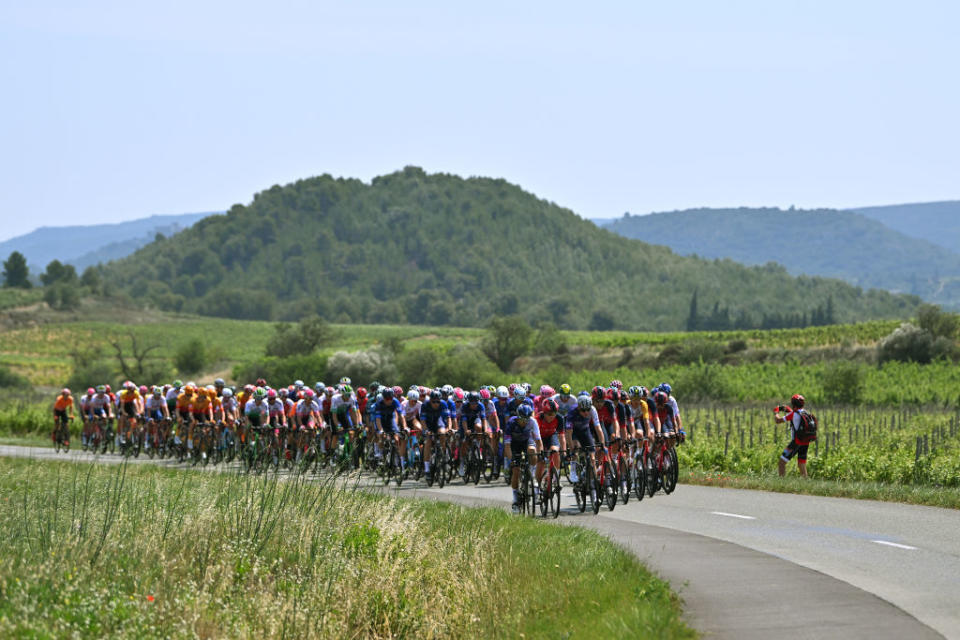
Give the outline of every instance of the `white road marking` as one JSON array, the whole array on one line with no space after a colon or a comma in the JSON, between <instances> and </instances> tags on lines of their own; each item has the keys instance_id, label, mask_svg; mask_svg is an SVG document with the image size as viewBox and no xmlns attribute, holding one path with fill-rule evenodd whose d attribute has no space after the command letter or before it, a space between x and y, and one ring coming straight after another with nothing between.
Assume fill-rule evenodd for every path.
<instances>
[{"instance_id":1,"label":"white road marking","mask_svg":"<svg viewBox=\"0 0 960 640\"><path fill-rule=\"evenodd\" d=\"M917 547L881 540L873 540L873 542L877 544L908 550L917 550Z\"/></svg>"},{"instance_id":2,"label":"white road marking","mask_svg":"<svg viewBox=\"0 0 960 640\"><path fill-rule=\"evenodd\" d=\"M723 512L713 511L712 514L722 516L735 518L749 520L755 520L756 518L752 516L743 515Z\"/></svg>"}]
</instances>

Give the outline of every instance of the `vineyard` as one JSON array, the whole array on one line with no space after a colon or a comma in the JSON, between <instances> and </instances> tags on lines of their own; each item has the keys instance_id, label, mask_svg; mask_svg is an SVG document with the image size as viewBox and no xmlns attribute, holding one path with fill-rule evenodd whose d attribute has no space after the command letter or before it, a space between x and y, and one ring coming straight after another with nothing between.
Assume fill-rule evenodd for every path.
<instances>
[{"instance_id":1,"label":"vineyard","mask_svg":"<svg viewBox=\"0 0 960 640\"><path fill-rule=\"evenodd\" d=\"M854 409L827 409L816 411L820 424L820 436L809 448L808 471L811 477L828 480L958 488L960 484L960 413L906 409L898 411L858 408ZM679 449L681 467L746 475L762 475L770 473L789 438L786 425L774 423L770 408L745 409L694 407L681 410L688 439Z\"/></svg>"}]
</instances>

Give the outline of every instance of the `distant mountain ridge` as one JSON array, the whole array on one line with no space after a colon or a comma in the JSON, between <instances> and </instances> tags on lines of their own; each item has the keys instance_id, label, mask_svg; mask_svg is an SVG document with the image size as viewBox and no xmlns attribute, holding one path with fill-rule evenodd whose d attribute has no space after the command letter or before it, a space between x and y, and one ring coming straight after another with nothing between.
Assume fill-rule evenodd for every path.
<instances>
[{"instance_id":1,"label":"distant mountain ridge","mask_svg":"<svg viewBox=\"0 0 960 640\"><path fill-rule=\"evenodd\" d=\"M858 286L883 288L890 291L909 293L952 308L960 308L960 255L943 247L889 228L880 222L855 212L830 209L807 210L766 208L709 209L704 208L636 216L627 215L603 227L625 236L667 246L682 255L696 255L707 258L728 258L751 266L774 262L784 265L790 273L840 278Z\"/></svg>"},{"instance_id":2,"label":"distant mountain ridge","mask_svg":"<svg viewBox=\"0 0 960 640\"><path fill-rule=\"evenodd\" d=\"M551 202L539 198L502 179L429 174L414 166L366 182L323 175L258 192L249 205L234 205L226 215L199 221L189 233L155 242L104 268L105 280L118 283L112 291L156 307L238 318L295 319L314 313L336 322L377 322L474 326L485 324L493 315L519 313L536 323L550 321L566 328L675 330L684 328L694 292L704 310L718 302L741 326L786 326L812 318L814 308L831 300L837 322L910 316L920 299L873 290L864 291L837 280L790 277L781 266L746 267L728 260L715 261L678 256L669 249L620 237Z\"/></svg>"},{"instance_id":3,"label":"distant mountain ridge","mask_svg":"<svg viewBox=\"0 0 960 640\"><path fill-rule=\"evenodd\" d=\"M878 221L890 228L912 237L922 239L960 254L960 201L941 201L935 202L866 207L855 208L849 210Z\"/></svg>"},{"instance_id":4,"label":"distant mountain ridge","mask_svg":"<svg viewBox=\"0 0 960 640\"><path fill-rule=\"evenodd\" d=\"M168 215L156 215L119 223L50 227L44 226L23 235L0 242L0 258L5 259L12 251L18 251L24 255L32 273L42 272L48 263L55 259L74 265L79 272L85 267L123 257L154 240L156 234L171 235L190 227L200 219L223 212L206 212Z\"/></svg>"}]
</instances>

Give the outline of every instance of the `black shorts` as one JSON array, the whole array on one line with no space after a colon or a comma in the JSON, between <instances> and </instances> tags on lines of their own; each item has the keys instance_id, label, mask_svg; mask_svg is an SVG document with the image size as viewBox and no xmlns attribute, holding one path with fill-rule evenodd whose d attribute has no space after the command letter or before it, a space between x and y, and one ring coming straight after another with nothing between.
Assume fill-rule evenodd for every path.
<instances>
[{"instance_id":1,"label":"black shorts","mask_svg":"<svg viewBox=\"0 0 960 640\"><path fill-rule=\"evenodd\" d=\"M136 410L136 403L122 403L123 414L129 417L134 417L137 415Z\"/></svg>"},{"instance_id":2,"label":"black shorts","mask_svg":"<svg viewBox=\"0 0 960 640\"><path fill-rule=\"evenodd\" d=\"M542 444L544 449L548 450L553 447L559 448L560 444L560 432L553 432L555 433L546 436L541 433Z\"/></svg>"},{"instance_id":3,"label":"black shorts","mask_svg":"<svg viewBox=\"0 0 960 640\"><path fill-rule=\"evenodd\" d=\"M54 411L55 419L65 425L68 421L68 418L66 410L59 410L55 409Z\"/></svg>"},{"instance_id":4,"label":"black shorts","mask_svg":"<svg viewBox=\"0 0 960 640\"><path fill-rule=\"evenodd\" d=\"M585 449L589 452L594 450L595 444L593 434L590 428L579 430L575 429L571 431L574 440L579 443L581 447Z\"/></svg>"},{"instance_id":5,"label":"black shorts","mask_svg":"<svg viewBox=\"0 0 960 640\"><path fill-rule=\"evenodd\" d=\"M521 436L520 438L511 440L510 444L512 455L515 459L520 456L530 448L535 447L535 443L532 437L525 439Z\"/></svg>"},{"instance_id":6,"label":"black shorts","mask_svg":"<svg viewBox=\"0 0 960 640\"><path fill-rule=\"evenodd\" d=\"M793 439L787 446L782 453L781 458L785 462L790 460L796 454L799 462L806 462L807 458L809 444L799 444L796 439Z\"/></svg>"}]
</instances>

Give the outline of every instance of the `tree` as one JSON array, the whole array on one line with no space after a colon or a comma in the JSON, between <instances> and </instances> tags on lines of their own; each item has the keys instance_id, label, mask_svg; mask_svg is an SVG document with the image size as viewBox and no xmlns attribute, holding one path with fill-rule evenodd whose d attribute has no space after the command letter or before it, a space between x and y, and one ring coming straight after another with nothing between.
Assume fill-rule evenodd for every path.
<instances>
[{"instance_id":1,"label":"tree","mask_svg":"<svg viewBox=\"0 0 960 640\"><path fill-rule=\"evenodd\" d=\"M607 331L612 330L615 326L615 320L612 314L606 310L599 310L593 313L589 326L589 329L599 331Z\"/></svg>"},{"instance_id":2,"label":"tree","mask_svg":"<svg viewBox=\"0 0 960 640\"><path fill-rule=\"evenodd\" d=\"M530 348L533 330L521 316L517 315L505 316L507 317L496 316L491 319L487 327L488 331L483 341L483 352L503 371L507 371L514 360L528 352Z\"/></svg>"},{"instance_id":3,"label":"tree","mask_svg":"<svg viewBox=\"0 0 960 640\"><path fill-rule=\"evenodd\" d=\"M70 284L74 283L78 280L76 271L73 265L66 264L66 265L55 259L47 265L45 273L40 275L40 279L44 286L49 286L59 282Z\"/></svg>"},{"instance_id":4,"label":"tree","mask_svg":"<svg viewBox=\"0 0 960 640\"><path fill-rule=\"evenodd\" d=\"M318 316L314 315L305 318L296 325L284 323L278 323L274 325L275 334L268 342L265 349L265 354L269 356L284 357L309 354L318 348L332 342L337 337L337 332L324 320Z\"/></svg>"},{"instance_id":5,"label":"tree","mask_svg":"<svg viewBox=\"0 0 960 640\"><path fill-rule=\"evenodd\" d=\"M205 343L199 338L194 338L183 345L177 350L174 358L174 362L179 372L183 374L191 375L199 372L207 365L207 353Z\"/></svg>"},{"instance_id":6,"label":"tree","mask_svg":"<svg viewBox=\"0 0 960 640\"><path fill-rule=\"evenodd\" d=\"M689 307L689 311L686 325L687 331L696 331L699 326L697 291L696 288L692 295Z\"/></svg>"},{"instance_id":7,"label":"tree","mask_svg":"<svg viewBox=\"0 0 960 640\"><path fill-rule=\"evenodd\" d=\"M28 278L29 274L29 270L24 255L15 250L3 264L4 287L8 287L28 289L32 287Z\"/></svg>"},{"instance_id":8,"label":"tree","mask_svg":"<svg viewBox=\"0 0 960 640\"><path fill-rule=\"evenodd\" d=\"M917 308L918 325L923 329L930 332L935 337L944 337L952 340L956 337L958 330L958 322L960 318L957 314L949 313L942 310L937 305L925 304Z\"/></svg>"},{"instance_id":9,"label":"tree","mask_svg":"<svg viewBox=\"0 0 960 640\"><path fill-rule=\"evenodd\" d=\"M156 376L159 371L159 367L150 367L148 363L148 357L150 353L160 348L162 344L155 342L144 344L138 341L135 332L130 332L126 335L129 339L129 346L124 345L120 338L108 337L107 342L114 348L119 368L126 379L133 380L142 380Z\"/></svg>"},{"instance_id":10,"label":"tree","mask_svg":"<svg viewBox=\"0 0 960 640\"><path fill-rule=\"evenodd\" d=\"M80 283L94 292L98 291L101 284L101 278L98 269L92 266L88 266L83 272L80 278Z\"/></svg>"},{"instance_id":11,"label":"tree","mask_svg":"<svg viewBox=\"0 0 960 640\"><path fill-rule=\"evenodd\" d=\"M75 309L80 305L80 293L75 285L60 281L44 288L44 301L53 309L63 311Z\"/></svg>"}]
</instances>

